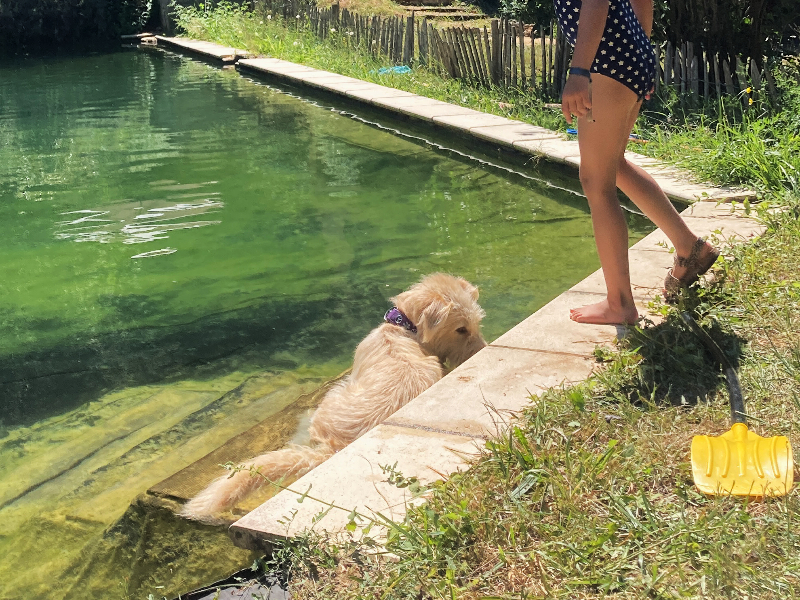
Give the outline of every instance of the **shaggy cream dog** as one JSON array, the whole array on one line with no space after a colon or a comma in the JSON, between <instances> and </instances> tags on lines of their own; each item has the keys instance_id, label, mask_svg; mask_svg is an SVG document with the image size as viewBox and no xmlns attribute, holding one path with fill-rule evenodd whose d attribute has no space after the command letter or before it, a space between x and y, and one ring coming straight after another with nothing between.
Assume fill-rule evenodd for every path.
<instances>
[{"instance_id":1,"label":"shaggy cream dog","mask_svg":"<svg viewBox=\"0 0 800 600\"><path fill-rule=\"evenodd\" d=\"M374 427L440 379L446 367L453 369L487 345L480 332L480 323L485 313L478 303L478 289L464 279L436 272L426 277L406 291L391 299L396 306L386 313L386 322L371 331L356 349L352 373L328 392L314 414L310 423L311 446L292 446L256 457L243 466L243 470L217 479L184 506L181 516L201 521L210 520L214 514L230 508L267 480L272 481L301 476ZM256 469L261 476L255 476L251 471Z\"/></svg>"}]
</instances>

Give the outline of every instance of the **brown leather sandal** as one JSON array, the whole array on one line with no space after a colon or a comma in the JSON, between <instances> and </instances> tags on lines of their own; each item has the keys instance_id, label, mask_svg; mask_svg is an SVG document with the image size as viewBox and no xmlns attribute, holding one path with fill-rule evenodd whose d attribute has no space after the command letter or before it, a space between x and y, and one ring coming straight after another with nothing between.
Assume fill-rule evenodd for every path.
<instances>
[{"instance_id":1,"label":"brown leather sandal","mask_svg":"<svg viewBox=\"0 0 800 600\"><path fill-rule=\"evenodd\" d=\"M675 277L671 267L666 277L664 283L665 299L669 302L673 302L677 300L681 290L688 287L698 280L700 276L706 273L716 261L720 254L719 250L712 247L711 251L705 256L701 263L700 254L705 246L706 242L704 238L698 238L691 249L690 255L686 258L676 255L674 261L674 266L687 268L685 274L680 278Z\"/></svg>"}]
</instances>

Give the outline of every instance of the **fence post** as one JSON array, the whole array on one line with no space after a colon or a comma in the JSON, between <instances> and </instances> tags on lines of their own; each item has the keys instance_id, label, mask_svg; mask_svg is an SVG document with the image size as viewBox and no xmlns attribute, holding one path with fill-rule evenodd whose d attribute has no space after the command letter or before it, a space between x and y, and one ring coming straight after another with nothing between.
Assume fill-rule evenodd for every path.
<instances>
[{"instance_id":1,"label":"fence post","mask_svg":"<svg viewBox=\"0 0 800 600\"><path fill-rule=\"evenodd\" d=\"M719 61L719 56L716 54L712 56L714 74L716 95L717 99L721 98L722 94L720 74Z\"/></svg>"},{"instance_id":2,"label":"fence post","mask_svg":"<svg viewBox=\"0 0 800 600\"><path fill-rule=\"evenodd\" d=\"M414 54L414 31L415 27L413 11L411 16L407 17L406 36L406 41L404 50L403 63L407 65L411 64Z\"/></svg>"},{"instance_id":3,"label":"fence post","mask_svg":"<svg viewBox=\"0 0 800 600\"><path fill-rule=\"evenodd\" d=\"M480 66L480 73L482 84L488 87L489 83L489 78L487 72L487 61L485 55L484 57L481 35L481 30L478 28L473 28L470 38L477 60Z\"/></svg>"},{"instance_id":4,"label":"fence post","mask_svg":"<svg viewBox=\"0 0 800 600\"><path fill-rule=\"evenodd\" d=\"M548 95L547 84L547 75L548 71L546 37L544 28L543 26L540 33L541 35L542 61L541 78L541 90L543 95Z\"/></svg>"},{"instance_id":5,"label":"fence post","mask_svg":"<svg viewBox=\"0 0 800 600\"><path fill-rule=\"evenodd\" d=\"M774 79L770 70L768 64L765 64L764 71L764 75L767 82L767 88L770 99L774 105L777 101L777 91Z\"/></svg>"},{"instance_id":6,"label":"fence post","mask_svg":"<svg viewBox=\"0 0 800 600\"><path fill-rule=\"evenodd\" d=\"M672 83L673 77L673 47L671 42L667 42L664 66L664 85L669 87Z\"/></svg>"},{"instance_id":7,"label":"fence post","mask_svg":"<svg viewBox=\"0 0 800 600\"><path fill-rule=\"evenodd\" d=\"M511 62L511 72L512 86L517 87L518 83L517 64L518 60L517 51L517 25L512 23L510 30Z\"/></svg>"},{"instance_id":8,"label":"fence post","mask_svg":"<svg viewBox=\"0 0 800 600\"><path fill-rule=\"evenodd\" d=\"M520 87L524 89L526 86L525 54L525 45L524 24L521 19L519 22L519 40L520 56L519 60L520 68L521 83Z\"/></svg>"},{"instance_id":9,"label":"fence post","mask_svg":"<svg viewBox=\"0 0 800 600\"><path fill-rule=\"evenodd\" d=\"M419 58L420 64L424 65L428 64L429 49L428 48L427 23L427 17L424 17L420 26L418 35L419 51Z\"/></svg>"},{"instance_id":10,"label":"fence post","mask_svg":"<svg viewBox=\"0 0 800 600\"><path fill-rule=\"evenodd\" d=\"M491 68L492 72L492 82L495 86L499 84L500 62L500 39L498 25L498 20L492 19L490 24L491 26L492 48L491 54L492 56Z\"/></svg>"},{"instance_id":11,"label":"fence post","mask_svg":"<svg viewBox=\"0 0 800 600\"><path fill-rule=\"evenodd\" d=\"M535 57L536 53L535 44L535 27L531 26L531 31L530 35L531 43L531 51L530 74L530 85L533 90L536 86L536 61Z\"/></svg>"},{"instance_id":12,"label":"fence post","mask_svg":"<svg viewBox=\"0 0 800 600\"><path fill-rule=\"evenodd\" d=\"M513 57L512 50L513 28L510 19L506 18L503 30L504 36L503 41L504 53L504 77L505 87L510 87L512 84L512 69Z\"/></svg>"},{"instance_id":13,"label":"fence post","mask_svg":"<svg viewBox=\"0 0 800 600\"><path fill-rule=\"evenodd\" d=\"M494 81L494 77L493 62L493 56L491 50L489 39L489 34L485 25L483 31L483 40L486 56L486 63L485 63L488 74L487 85L491 85ZM480 38L479 43L480 45Z\"/></svg>"},{"instance_id":14,"label":"fence post","mask_svg":"<svg viewBox=\"0 0 800 600\"><path fill-rule=\"evenodd\" d=\"M733 80L729 64L727 60L723 60L722 65L726 86L727 92L730 95L735 95L735 90Z\"/></svg>"}]
</instances>

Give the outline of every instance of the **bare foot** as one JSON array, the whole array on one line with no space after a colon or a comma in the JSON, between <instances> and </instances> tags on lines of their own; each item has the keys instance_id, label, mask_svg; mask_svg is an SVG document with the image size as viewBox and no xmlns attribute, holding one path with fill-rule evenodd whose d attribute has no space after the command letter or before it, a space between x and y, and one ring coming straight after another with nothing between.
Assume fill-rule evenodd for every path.
<instances>
[{"instance_id":1,"label":"bare foot","mask_svg":"<svg viewBox=\"0 0 800 600\"><path fill-rule=\"evenodd\" d=\"M639 317L638 312L634 306L629 309L612 309L606 299L597 303L584 306L579 308L571 309L570 314L570 318L575 322L591 324L600 324L619 325L617 324L631 325L636 323Z\"/></svg>"}]
</instances>

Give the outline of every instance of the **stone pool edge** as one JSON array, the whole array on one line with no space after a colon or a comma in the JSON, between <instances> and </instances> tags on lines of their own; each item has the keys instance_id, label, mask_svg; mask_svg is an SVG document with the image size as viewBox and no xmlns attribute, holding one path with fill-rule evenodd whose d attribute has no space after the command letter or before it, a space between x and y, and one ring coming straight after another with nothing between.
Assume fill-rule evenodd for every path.
<instances>
[{"instance_id":1,"label":"stone pool edge","mask_svg":"<svg viewBox=\"0 0 800 600\"><path fill-rule=\"evenodd\" d=\"M249 52L208 42L184 38L153 36L157 43L173 49L186 52L218 64L233 65L241 72L335 95L365 106L428 125L480 144L536 159L542 159L577 169L581 163L577 140L564 139L562 134L545 128L429 98L401 90L275 58L252 58ZM727 202L756 198L753 191L693 182L691 175L652 158L627 150L625 158L649 172L671 199L686 203L701 201Z\"/></svg>"},{"instance_id":2,"label":"stone pool edge","mask_svg":"<svg viewBox=\"0 0 800 600\"><path fill-rule=\"evenodd\" d=\"M491 436L503 431L514 417L547 388L580 382L592 374L596 365L592 354L597 346L611 346L626 329L613 326L580 325L570 321L568 308L601 299L605 291L602 273L598 270L525 319L382 423L293 484L231 525L228 532L237 547L268 551L276 540L290 538L311 527L347 537L352 510L365 517L359 523L366 524L369 518L402 520L408 505L421 501L407 490L387 483L386 467L428 483L467 467ZM359 102L403 113L449 128L458 128L485 141L535 153L548 151L550 160L578 166L577 144L551 131L366 82L275 59L241 59L234 53L239 68L272 76L291 83L334 91ZM747 215L744 207L720 202L749 194L692 184L673 188L671 196L684 201L713 200L717 202L697 202L681 213L697 235L714 235L729 240L749 240L763 232L763 227ZM630 249L632 283L639 310L645 314L648 302L661 291L662 280L672 261L665 235L657 229ZM219 62L230 49L159 36L160 40L180 50L189 42L193 43L192 53L217 52L211 58ZM630 153L646 169L662 178L678 171L660 172L655 160Z\"/></svg>"},{"instance_id":3,"label":"stone pool edge","mask_svg":"<svg viewBox=\"0 0 800 600\"><path fill-rule=\"evenodd\" d=\"M571 385L587 379L596 369L594 351L597 346L611 346L626 333L625 327L574 324L569 318L569 308L603 299L606 289L599 270L566 291L494 341L383 422L281 492L231 525L228 532L237 547L268 551L276 541L293 537L310 528L327 531L335 538L359 535L346 530L353 510L364 517L359 526L372 519L401 521L408 506L421 501L407 490L388 483L387 467L426 484L468 467L490 438L506 430L511 420L548 388ZM673 260L664 233L657 229L630 248L631 274L635 299L641 314L647 314L648 303L661 292L663 279ZM729 241L748 241L761 234L764 227L747 215L744 207L706 202L694 204L681 214L696 234Z\"/></svg>"}]
</instances>

